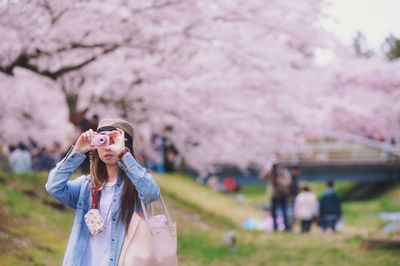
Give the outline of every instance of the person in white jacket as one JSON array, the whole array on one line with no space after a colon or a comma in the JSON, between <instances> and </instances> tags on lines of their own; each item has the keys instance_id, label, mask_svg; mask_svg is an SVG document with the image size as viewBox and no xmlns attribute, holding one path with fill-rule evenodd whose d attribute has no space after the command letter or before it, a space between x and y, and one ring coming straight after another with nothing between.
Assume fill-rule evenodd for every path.
<instances>
[{"instance_id":1,"label":"person in white jacket","mask_svg":"<svg viewBox=\"0 0 400 266\"><path fill-rule=\"evenodd\" d=\"M305 233L310 231L313 218L318 215L318 200L316 195L312 192L310 190L309 186L304 183L301 187L301 192L296 196L294 206L294 214L295 218L301 222L301 233Z\"/></svg>"}]
</instances>

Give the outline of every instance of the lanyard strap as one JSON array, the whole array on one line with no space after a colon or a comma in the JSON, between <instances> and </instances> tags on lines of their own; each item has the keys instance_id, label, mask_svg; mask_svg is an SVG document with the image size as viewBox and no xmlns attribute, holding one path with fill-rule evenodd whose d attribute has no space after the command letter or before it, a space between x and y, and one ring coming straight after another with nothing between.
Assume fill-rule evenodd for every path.
<instances>
[{"instance_id":1,"label":"lanyard strap","mask_svg":"<svg viewBox=\"0 0 400 266\"><path fill-rule=\"evenodd\" d=\"M92 209L98 209L98 197L100 193L100 191L101 189L92 188L91 193L92 191ZM107 213L107 215L104 222L106 222L109 216L113 202L111 202L109 209Z\"/></svg>"},{"instance_id":2,"label":"lanyard strap","mask_svg":"<svg viewBox=\"0 0 400 266\"><path fill-rule=\"evenodd\" d=\"M97 209L98 198L99 190L95 188L92 188L92 209Z\"/></svg>"}]
</instances>

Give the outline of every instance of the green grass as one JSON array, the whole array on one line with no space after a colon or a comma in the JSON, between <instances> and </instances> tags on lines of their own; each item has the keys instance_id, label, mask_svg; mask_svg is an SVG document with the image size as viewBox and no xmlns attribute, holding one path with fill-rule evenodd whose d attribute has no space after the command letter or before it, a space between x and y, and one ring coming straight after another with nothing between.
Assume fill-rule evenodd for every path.
<instances>
[{"instance_id":1,"label":"green grass","mask_svg":"<svg viewBox=\"0 0 400 266\"><path fill-rule=\"evenodd\" d=\"M343 206L343 210L345 214L345 219L348 224L354 227L362 228L367 229L371 232L375 229L381 227L385 224L385 221L379 220L379 213L384 212L391 212L400 211L400 206L399 199L395 200L391 199L389 196L369 200L359 201L349 201L345 202ZM389 193L397 193L400 189L399 187L397 187L392 189Z\"/></svg>"},{"instance_id":2,"label":"green grass","mask_svg":"<svg viewBox=\"0 0 400 266\"><path fill-rule=\"evenodd\" d=\"M7 175L7 184L0 186L0 200L4 217L1 222L0 226L3 238L0 245L0 262L6 265L55 265L59 264L64 252L72 221L72 211L57 211L42 202L52 200L47 194L44 189L44 175L23 175L21 176ZM34 192L33 196L28 196L24 191Z\"/></svg>"},{"instance_id":3,"label":"green grass","mask_svg":"<svg viewBox=\"0 0 400 266\"><path fill-rule=\"evenodd\" d=\"M207 216L219 219L222 223L226 223L234 227L240 227L245 220L249 218L258 218L262 217L262 213L256 209L241 203L237 202L235 198L225 196L227 195L216 193L205 187L198 184L193 180L183 175L166 175L158 176L157 181L162 188L162 193L178 201L183 202L194 210L204 212Z\"/></svg>"},{"instance_id":4,"label":"green grass","mask_svg":"<svg viewBox=\"0 0 400 266\"><path fill-rule=\"evenodd\" d=\"M177 221L178 231L178 244L180 265L209 265L213 266L236 265L380 265L399 265L400 252L387 250L366 251L360 247L365 236L376 234L382 224L378 217L379 212L400 210L400 187L395 187L382 197L368 201L344 202L345 221L347 226L343 232L336 234L322 234L316 229L310 235L287 234L273 234L261 232L251 232L241 229L241 223L243 219L260 215L260 211L253 207L259 203L266 204L268 200L264 186L245 186L242 192L246 197L246 202L237 202L234 196L228 196L213 192L183 175L162 175L157 178L173 219ZM72 222L73 211L56 210L43 202L51 199L44 190L46 174L21 175L8 175L0 174L7 182L0 185L0 265L60 265L66 246ZM230 246L222 245L221 237L229 230L235 230L237 238L237 249L234 253ZM312 185L316 191L324 185L316 183ZM29 196L24 190L31 193L34 191L34 196Z\"/></svg>"},{"instance_id":5,"label":"green grass","mask_svg":"<svg viewBox=\"0 0 400 266\"><path fill-rule=\"evenodd\" d=\"M193 233L191 234L183 234L180 238L179 244L179 248L180 252L186 255L186 257L192 258L196 258L206 264L210 264L214 261L221 260L229 260L232 256L238 258L243 257L247 257L254 254L257 250L254 244L248 243L247 245L243 245L237 252L233 251L230 246L221 245L220 241L216 238L208 234ZM208 256L204 256L205 253Z\"/></svg>"},{"instance_id":6,"label":"green grass","mask_svg":"<svg viewBox=\"0 0 400 266\"><path fill-rule=\"evenodd\" d=\"M232 254L228 248L223 248L218 244L223 233L232 228L225 228L218 230L209 228L204 230L194 226L190 231L180 232L180 253L183 258L189 257L197 263L191 262L186 265L272 265L294 265L397 265L400 257L396 252L384 250L372 251L365 251L360 247L365 236L376 234L382 224L378 216L380 211L390 211L399 210L400 187L395 187L384 197L368 201L344 202L345 222L345 227L342 233L335 235L324 235L317 230L309 235L277 234L268 234L261 232L247 232L236 228L238 241L238 254ZM202 191L206 188L200 186L191 180L183 180L183 176L161 176L158 180L163 189L164 194L172 194L176 200L190 208L194 206L208 206L213 204L226 211L223 213L231 213L230 217L234 218L236 212L231 209L232 200L237 208L255 206L268 203L269 199L264 186L254 185L244 186L242 192L246 198L244 203L236 202L234 196L222 196L230 200L229 204L219 200L221 195L207 190L207 197L201 197L201 203L197 202L199 194L204 195ZM336 188L343 196L357 184L350 182L337 182ZM325 190L325 183L311 183L312 190L319 194ZM200 211L200 215L207 215L203 208L194 208ZM192 192L180 194L180 190ZM206 235L198 234L198 232L210 233ZM208 247L212 247L212 252Z\"/></svg>"}]
</instances>

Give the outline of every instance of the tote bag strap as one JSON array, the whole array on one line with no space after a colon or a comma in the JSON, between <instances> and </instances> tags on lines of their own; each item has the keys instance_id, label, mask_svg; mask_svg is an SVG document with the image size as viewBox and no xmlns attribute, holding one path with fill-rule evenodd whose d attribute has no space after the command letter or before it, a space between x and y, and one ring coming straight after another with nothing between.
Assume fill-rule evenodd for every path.
<instances>
[{"instance_id":1,"label":"tote bag strap","mask_svg":"<svg viewBox=\"0 0 400 266\"><path fill-rule=\"evenodd\" d=\"M165 213L168 221L169 222L171 221L170 216L164 201L161 195L160 194L160 199ZM145 205L141 199L140 200L144 216L146 221L148 222L149 220L147 211ZM150 203L151 207L152 206L151 204L153 203Z\"/></svg>"},{"instance_id":2,"label":"tote bag strap","mask_svg":"<svg viewBox=\"0 0 400 266\"><path fill-rule=\"evenodd\" d=\"M123 244L121 251L120 257L123 258L124 258L127 251L133 238L133 236L140 222L140 217L136 214L134 213L129 224L127 234L125 234L125 236Z\"/></svg>"}]
</instances>

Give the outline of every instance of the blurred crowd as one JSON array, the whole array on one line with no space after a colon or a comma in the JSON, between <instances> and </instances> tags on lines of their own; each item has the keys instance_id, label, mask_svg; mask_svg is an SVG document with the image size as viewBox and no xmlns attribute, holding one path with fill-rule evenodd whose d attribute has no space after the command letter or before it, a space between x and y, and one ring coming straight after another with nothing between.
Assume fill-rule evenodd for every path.
<instances>
[{"instance_id":1,"label":"blurred crowd","mask_svg":"<svg viewBox=\"0 0 400 266\"><path fill-rule=\"evenodd\" d=\"M300 173L300 168L294 168L289 171L286 167L279 163L274 163L268 177L269 181L267 187L268 194L271 201L270 210L273 226L273 231L291 231L296 221L300 226L300 232L305 233L310 232L313 223L321 227L324 232L330 229L336 233L338 223L342 220L342 216L341 199L339 194L334 188L334 181L327 181L325 191L318 197L315 193L311 191L311 187L306 183L299 184L298 177Z\"/></svg>"},{"instance_id":2,"label":"blurred crowd","mask_svg":"<svg viewBox=\"0 0 400 266\"><path fill-rule=\"evenodd\" d=\"M0 170L6 171L10 171L16 173L28 173L34 171L48 171L65 155L61 147L60 143L56 143L51 147L39 147L33 142L29 148L25 143L20 143L17 145L11 145L7 147L0 144Z\"/></svg>"},{"instance_id":3,"label":"blurred crowd","mask_svg":"<svg viewBox=\"0 0 400 266\"><path fill-rule=\"evenodd\" d=\"M334 181L327 181L326 187L319 197L312 191L310 185L304 182L299 183L300 168L295 167L290 170L278 162L271 166L268 172L263 178L267 179L267 194L270 198L270 205L265 207L266 215L265 219L257 222L257 226L249 220L245 227L250 230L256 228L268 231L284 231L288 232L293 231L294 224L298 224L299 231L303 233L310 232L313 224L317 225L324 231L330 230L336 232L341 221L342 217L341 199L339 194L334 188ZM214 191L229 194L235 194L238 201L244 200L245 196L240 193L241 187L233 176L227 176L222 178L212 175L207 178L198 178L197 181L207 186Z\"/></svg>"},{"instance_id":4,"label":"blurred crowd","mask_svg":"<svg viewBox=\"0 0 400 266\"><path fill-rule=\"evenodd\" d=\"M57 142L50 146L40 146L30 138L28 143L19 143L16 145L7 146L0 143L0 171L19 173L27 173L35 171L50 171L66 154L70 146L66 149L61 144ZM143 147L135 151L135 155L138 161L147 168L160 173L174 172L179 168L182 163L182 158L173 144L168 138L160 135L154 134L151 139L151 147ZM94 115L89 119L82 115L75 121L79 134L90 129L96 131L99 120L98 115ZM88 155L78 170L84 173L89 173L89 164Z\"/></svg>"},{"instance_id":5,"label":"blurred crowd","mask_svg":"<svg viewBox=\"0 0 400 266\"><path fill-rule=\"evenodd\" d=\"M143 148L139 151L138 156L138 160L142 162L145 167L159 173L169 173L178 170L182 162L182 158L173 144L168 138L161 136L157 134L154 134L151 141L152 145L152 151L147 150Z\"/></svg>"}]
</instances>

